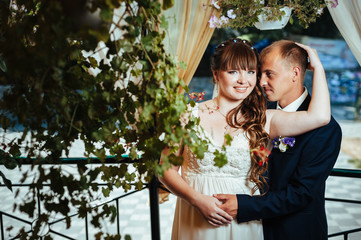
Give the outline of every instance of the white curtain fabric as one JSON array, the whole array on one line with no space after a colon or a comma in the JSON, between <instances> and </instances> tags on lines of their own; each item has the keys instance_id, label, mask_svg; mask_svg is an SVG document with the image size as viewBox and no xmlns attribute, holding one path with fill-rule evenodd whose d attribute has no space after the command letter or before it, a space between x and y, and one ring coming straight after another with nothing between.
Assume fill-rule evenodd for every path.
<instances>
[{"instance_id":1,"label":"white curtain fabric","mask_svg":"<svg viewBox=\"0 0 361 240\"><path fill-rule=\"evenodd\" d=\"M360 65L361 65L361 0L338 0L338 6L334 8L331 7L331 5L328 5L328 9L332 17L332 18L343 37Z\"/></svg>"},{"instance_id":2,"label":"white curtain fabric","mask_svg":"<svg viewBox=\"0 0 361 240\"><path fill-rule=\"evenodd\" d=\"M167 51L171 54L177 57L178 60L186 63L187 67L186 69L180 69L178 76L183 79L186 84L189 84L199 64L214 31L214 28L210 28L208 22L212 14L219 17L220 12L211 7L212 0L175 0L173 7L163 12L168 22L168 27L164 43ZM108 50L101 41L94 52L83 52L84 56L92 55L95 59L99 61L103 58L107 64L106 53ZM120 16L122 16L124 12L124 4L120 8L115 10L113 18L113 22L119 26L125 24L125 22L120 20ZM121 38L122 34L121 30L117 29L113 23L110 29L111 33L111 39L116 40ZM99 69L90 69L91 73L95 75L99 73ZM133 5L134 9L137 9L137 5ZM129 80L134 81L134 80L131 76L131 79L126 80L126 82Z\"/></svg>"},{"instance_id":3,"label":"white curtain fabric","mask_svg":"<svg viewBox=\"0 0 361 240\"><path fill-rule=\"evenodd\" d=\"M189 84L199 64L214 31L214 28L210 28L208 22L212 14L219 17L220 12L210 7L212 0L175 0L173 7L163 12L168 22L168 27L164 42L167 52L177 57L178 61L182 61L186 63L187 67L186 69L180 69L178 76L183 79L186 84ZM168 200L169 193L161 188L159 188L159 202L162 203Z\"/></svg>"},{"instance_id":4,"label":"white curtain fabric","mask_svg":"<svg viewBox=\"0 0 361 240\"><path fill-rule=\"evenodd\" d=\"M168 10L165 11L164 14L169 24L167 32L167 37L164 42L168 52L176 56L179 61L185 62L187 66L187 70L180 70L179 77L184 79L185 83L189 84L199 64L214 31L214 28L210 28L208 22L212 14L218 17L221 13L210 6L212 2L211 0L175 0L174 6Z\"/></svg>"}]
</instances>

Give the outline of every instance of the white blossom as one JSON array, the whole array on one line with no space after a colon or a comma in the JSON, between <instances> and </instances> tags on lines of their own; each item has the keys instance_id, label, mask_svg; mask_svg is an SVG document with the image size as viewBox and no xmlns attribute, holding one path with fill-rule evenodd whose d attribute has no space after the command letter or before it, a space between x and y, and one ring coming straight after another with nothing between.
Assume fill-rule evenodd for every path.
<instances>
[{"instance_id":1,"label":"white blossom","mask_svg":"<svg viewBox=\"0 0 361 240\"><path fill-rule=\"evenodd\" d=\"M287 149L287 145L285 144L281 141L279 145L279 149L281 152L285 152Z\"/></svg>"},{"instance_id":2,"label":"white blossom","mask_svg":"<svg viewBox=\"0 0 361 240\"><path fill-rule=\"evenodd\" d=\"M227 16L231 19L235 19L236 18L236 14L233 13L233 11L235 10L231 9L227 11Z\"/></svg>"},{"instance_id":3,"label":"white blossom","mask_svg":"<svg viewBox=\"0 0 361 240\"><path fill-rule=\"evenodd\" d=\"M331 6L332 8L336 8L338 4L338 0L332 0L331 2Z\"/></svg>"},{"instance_id":4,"label":"white blossom","mask_svg":"<svg viewBox=\"0 0 361 240\"><path fill-rule=\"evenodd\" d=\"M207 22L209 22L209 26L210 28L214 28L219 26L219 20L216 16L212 15L211 14L210 20Z\"/></svg>"},{"instance_id":5,"label":"white blossom","mask_svg":"<svg viewBox=\"0 0 361 240\"><path fill-rule=\"evenodd\" d=\"M215 8L220 9L220 6L218 5L218 1L214 0L212 0L212 4Z\"/></svg>"},{"instance_id":6,"label":"white blossom","mask_svg":"<svg viewBox=\"0 0 361 240\"><path fill-rule=\"evenodd\" d=\"M220 19L219 23L219 27L228 23L229 22L229 18L228 18L225 16L221 16Z\"/></svg>"}]
</instances>

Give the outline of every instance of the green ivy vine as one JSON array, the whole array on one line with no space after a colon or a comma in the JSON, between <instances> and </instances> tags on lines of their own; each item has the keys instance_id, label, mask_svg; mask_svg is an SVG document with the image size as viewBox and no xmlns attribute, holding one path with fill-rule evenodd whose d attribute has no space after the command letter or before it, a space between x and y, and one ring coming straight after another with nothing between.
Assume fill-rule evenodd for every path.
<instances>
[{"instance_id":1,"label":"green ivy vine","mask_svg":"<svg viewBox=\"0 0 361 240\"><path fill-rule=\"evenodd\" d=\"M9 169L20 167L25 160L32 163L31 171L24 173L21 182L32 180L28 192L22 203L17 204L14 208L26 213L31 218L37 218L32 232L20 231L19 238L37 239L42 224L47 222L52 214L60 214L66 218L67 229L71 226L70 207L77 208L80 217L92 216L91 224L100 229L100 220L106 218L114 221L116 213L115 207L105 205L100 209L92 209L87 202L95 197L93 192L100 190L95 180L100 179L106 182L106 186L101 189L105 197L116 188L131 189L133 184L139 190L157 174L162 174L165 168L173 164L181 164L181 159L174 154L181 142L190 146L198 156L202 157L207 148L206 142L198 140L193 129L198 122L195 118L185 124L181 122L181 115L186 112L188 100L180 91L188 89L177 75L181 64L166 51L163 44L167 23L161 11L172 6L174 1L164 0L162 4L152 0L89 0L73 1L17 0L13 1L0 1L0 86L3 90L0 102L0 121L1 135L0 164ZM80 139L84 144L88 162L94 156L102 161L99 167L89 168L86 162L77 164L78 175L65 174L62 170L62 154L68 156L72 143ZM107 48L106 59L97 61L93 54L83 54L99 50L99 41ZM164 158L165 163L162 167L158 163L161 152L165 146L170 146L171 154ZM37 216L35 207L38 197L44 204L45 212ZM11 180L0 171L0 180L12 191ZM120 236L105 234L100 231L95 238L120 239ZM123 160L126 153L136 170L130 173L128 164ZM9 139L9 133L15 131L22 132L19 138ZM123 9L118 16L119 21L114 21L114 9ZM116 164L106 164L109 154L116 160ZM223 155L218 153L220 167L226 162ZM115 40L115 31L122 31L121 37ZM99 70L97 74L92 73L95 68ZM44 239L52 239L48 234Z\"/></svg>"}]
</instances>

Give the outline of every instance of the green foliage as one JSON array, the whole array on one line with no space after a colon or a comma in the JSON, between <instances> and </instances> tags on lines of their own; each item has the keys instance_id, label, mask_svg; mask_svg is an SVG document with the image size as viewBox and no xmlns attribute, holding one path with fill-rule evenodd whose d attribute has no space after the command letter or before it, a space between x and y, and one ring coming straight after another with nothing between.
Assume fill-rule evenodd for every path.
<instances>
[{"instance_id":1,"label":"green foliage","mask_svg":"<svg viewBox=\"0 0 361 240\"><path fill-rule=\"evenodd\" d=\"M352 163L355 167L361 169L361 159L357 158L351 158L353 159L349 159L348 162Z\"/></svg>"},{"instance_id":2,"label":"green foliage","mask_svg":"<svg viewBox=\"0 0 361 240\"><path fill-rule=\"evenodd\" d=\"M310 23L315 22L317 18L321 16L321 10L325 8L328 1L323 2L318 0L286 0L282 1L276 0L267 0L267 8L265 8L264 0L219 0L218 3L221 9L223 16L227 16L227 10L233 10L233 13L237 16L233 19L229 19L228 23L223 23L221 27L243 28L253 26L258 20L258 15L265 14L267 21L275 21L281 19L285 12L281 9L285 6L292 8L292 14L289 21L292 25L295 18L303 28L308 28Z\"/></svg>"},{"instance_id":3,"label":"green foliage","mask_svg":"<svg viewBox=\"0 0 361 240\"><path fill-rule=\"evenodd\" d=\"M54 214L62 214L66 219L67 228L71 226L70 209L75 206L80 217L92 216L91 224L100 228L100 220L106 218L115 219L115 209L106 205L101 209L94 209L89 206L89 200L95 199L94 193L100 189L95 181L100 179L108 183L101 190L106 197L116 188L122 187L127 192L133 185L138 189L142 189L145 182L149 182L155 174L161 174L171 163L179 164L183 161L172 154L161 167L158 163L162 150L168 145L174 154L182 140L184 145L190 145L201 158L206 150L206 141L197 140L194 128L198 121L192 120L183 125L180 119L186 111L187 100L180 92L188 87L177 77L179 67L186 66L164 51L163 41L166 31L158 31L167 26L165 18L161 16L161 10L169 8L175 3L171 0L165 1L162 7L158 1L147 0L71 1L17 0L9 7L1 0L0 15L0 86L4 91L0 103L0 123L4 133L0 155L0 163L10 169L16 168L24 160L33 162L32 183L24 201L14 207L34 218L37 198L44 202L45 211L37 221L35 231L28 233L21 229L21 237L36 239L41 224ZM72 143L78 139L84 141L86 157L97 156L102 162L101 166L91 169L80 163L76 165L79 175L67 174L59 164L63 154L68 155ZM108 48L106 55L107 59L97 60L94 55L100 41ZM136 170L130 173L123 160L122 154L128 154ZM8 132L15 130L22 132L22 136L16 139L5 140ZM120 163L111 165L105 163L110 153ZM95 238L116 239L121 237L98 233ZM11 189L11 181L0 171L1 180ZM114 9L122 8L116 21ZM116 31L122 31L121 37L115 39ZM26 181L29 174L25 172L22 181ZM98 69L99 73L93 74L91 69ZM51 163L50 167L44 167L43 163Z\"/></svg>"}]
</instances>

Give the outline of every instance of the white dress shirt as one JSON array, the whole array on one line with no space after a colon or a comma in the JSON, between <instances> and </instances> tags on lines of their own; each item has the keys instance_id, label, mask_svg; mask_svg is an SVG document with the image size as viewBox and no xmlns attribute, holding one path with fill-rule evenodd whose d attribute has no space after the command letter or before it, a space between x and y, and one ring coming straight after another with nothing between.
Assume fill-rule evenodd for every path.
<instances>
[{"instance_id":1,"label":"white dress shirt","mask_svg":"<svg viewBox=\"0 0 361 240\"><path fill-rule=\"evenodd\" d=\"M288 112L293 112L297 111L297 110L301 105L306 98L308 94L306 87L303 89L305 89L302 95L294 101L285 107L283 109L279 104L279 102L277 102L277 109L279 109Z\"/></svg>"}]
</instances>

